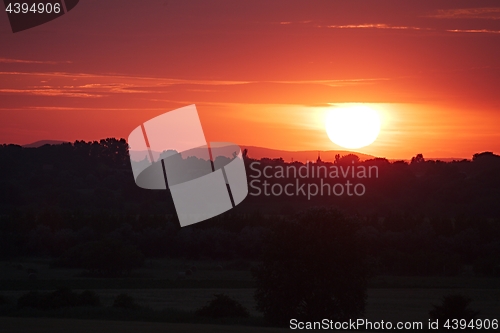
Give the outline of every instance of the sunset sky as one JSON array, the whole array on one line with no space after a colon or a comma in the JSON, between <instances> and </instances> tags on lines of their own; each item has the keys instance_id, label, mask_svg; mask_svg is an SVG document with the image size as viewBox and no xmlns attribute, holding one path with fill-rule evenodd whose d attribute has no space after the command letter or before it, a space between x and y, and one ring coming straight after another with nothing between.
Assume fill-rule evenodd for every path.
<instances>
[{"instance_id":1,"label":"sunset sky","mask_svg":"<svg viewBox=\"0 0 500 333\"><path fill-rule=\"evenodd\" d=\"M329 140L324 127L324 118L327 111L344 103L365 103L378 111L382 119L381 133L374 144L356 151L382 157L407 159L421 152L426 157L471 157L473 153L484 151L500 152L500 1L435 0L430 1L372 0L252 1L82 0L77 7L62 17L39 27L12 34L6 13L0 13L0 143L26 144L39 140L96 140L108 137L125 137L144 121L170 110L196 103L207 140L287 150L331 150L342 149Z\"/></svg>"}]
</instances>

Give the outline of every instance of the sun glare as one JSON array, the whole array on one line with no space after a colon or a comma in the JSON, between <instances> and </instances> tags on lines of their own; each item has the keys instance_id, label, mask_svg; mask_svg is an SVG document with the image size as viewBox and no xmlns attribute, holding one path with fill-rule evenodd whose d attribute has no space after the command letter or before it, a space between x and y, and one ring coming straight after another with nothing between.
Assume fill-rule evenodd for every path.
<instances>
[{"instance_id":1,"label":"sun glare","mask_svg":"<svg viewBox=\"0 0 500 333\"><path fill-rule=\"evenodd\" d=\"M364 105L352 105L343 107L336 107L329 111L326 117L325 122L326 131L328 136L332 142L342 147L349 149L358 149L369 145L373 143L379 135L381 124L380 116L376 110Z\"/></svg>"}]
</instances>

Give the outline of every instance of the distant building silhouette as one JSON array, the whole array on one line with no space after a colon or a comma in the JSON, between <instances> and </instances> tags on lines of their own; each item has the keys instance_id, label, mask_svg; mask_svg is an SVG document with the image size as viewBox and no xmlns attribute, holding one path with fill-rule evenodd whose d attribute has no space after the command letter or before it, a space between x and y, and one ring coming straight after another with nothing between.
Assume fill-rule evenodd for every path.
<instances>
[{"instance_id":1,"label":"distant building silhouette","mask_svg":"<svg viewBox=\"0 0 500 333\"><path fill-rule=\"evenodd\" d=\"M321 159L320 155L320 151L318 151L318 156L316 162L318 164L322 164L323 162Z\"/></svg>"}]
</instances>

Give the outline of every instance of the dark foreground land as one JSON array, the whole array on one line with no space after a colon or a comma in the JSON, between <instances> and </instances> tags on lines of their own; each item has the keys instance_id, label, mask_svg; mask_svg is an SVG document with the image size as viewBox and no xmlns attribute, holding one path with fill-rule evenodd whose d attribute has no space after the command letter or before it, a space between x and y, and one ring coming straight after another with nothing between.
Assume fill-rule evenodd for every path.
<instances>
[{"instance_id":1,"label":"dark foreground land","mask_svg":"<svg viewBox=\"0 0 500 333\"><path fill-rule=\"evenodd\" d=\"M138 322L105 321L97 320L57 319L45 318L0 318L0 332L21 333L29 332L36 333L64 333L68 332L79 333L85 333L89 332L100 333L120 332L121 333L134 333L138 332L145 333L163 333L167 332L172 333L228 333L232 332L251 333L276 333L287 332L290 330L284 329L279 329L243 327L212 325L180 324L160 323Z\"/></svg>"},{"instance_id":2,"label":"dark foreground land","mask_svg":"<svg viewBox=\"0 0 500 333\"><path fill-rule=\"evenodd\" d=\"M278 268L286 271L278 281L291 277L280 306L289 304L287 296L295 292L296 272L306 287L301 290L305 298L311 285L317 288L330 288L367 278L366 293L365 318L374 321L429 321L429 311L447 295L462 295L471 300L469 308L480 311L478 319L500 319L500 158L492 153L477 154L470 160L450 162L427 161L419 154L409 163L375 159L364 161L353 155L340 157L334 161L318 162L316 166L377 166L381 176L362 180L368 192L363 197L274 197L249 195L245 201L231 212L189 227L180 228L171 198L166 191L148 191L137 187L131 174L127 142L108 138L99 142L85 142L29 149L16 146L0 146L0 332L7 332L226 332L282 332L265 328L271 324L257 308L258 278L251 274L281 245L287 250L277 253ZM249 313L247 318L203 318L195 313L213 299L215 294L223 294L240 304ZM68 306L46 301L48 295L62 289L69 295L86 294L99 299L99 304L90 306ZM253 160L251 150L245 158L249 179L266 180L252 177L257 173L248 166L258 162L261 168L289 167L293 165L280 159ZM354 279L339 275L337 268L314 284L329 266L358 272ZM117 297L124 294L129 303L124 307L115 307ZM295 179L272 179L280 187ZM276 291L279 283L270 282L268 292ZM301 180L313 184L319 179ZM361 293L358 304L365 304ZM325 179L333 184L339 179Z\"/></svg>"},{"instance_id":3,"label":"dark foreground land","mask_svg":"<svg viewBox=\"0 0 500 333\"><path fill-rule=\"evenodd\" d=\"M170 332L247 332L282 332L278 330L267 330L261 313L255 309L254 284L249 268L230 268L237 263L230 261L189 261L189 265L198 267L196 273L180 280L176 274L186 266L186 262L181 260L150 260L145 267L135 271L135 276L111 279L82 277L81 270L51 268L49 260L31 259L27 258L16 262L0 262L2 269L0 275L0 294L9 300L10 306L4 307L3 317L0 321L0 332L67 332L72 325L82 332L158 332L162 330ZM482 311L477 318L496 319L500 311L500 278L482 278L471 276L429 277L377 276L369 280L365 318L374 321L420 321L426 323L433 304L439 304L443 296L450 294L461 294L472 299L471 308ZM54 290L62 286L70 288L74 291L92 290L100 297L101 305L95 308L80 308L37 310L16 308L16 300L24 294L35 289L45 293ZM215 294L226 294L241 303L250 312L250 318L239 320L209 320L197 317L194 312L209 302ZM142 309L122 310L112 308L114 297L124 293L132 297ZM37 270L39 279L31 281L26 278L24 271L17 269L19 265Z\"/></svg>"}]
</instances>

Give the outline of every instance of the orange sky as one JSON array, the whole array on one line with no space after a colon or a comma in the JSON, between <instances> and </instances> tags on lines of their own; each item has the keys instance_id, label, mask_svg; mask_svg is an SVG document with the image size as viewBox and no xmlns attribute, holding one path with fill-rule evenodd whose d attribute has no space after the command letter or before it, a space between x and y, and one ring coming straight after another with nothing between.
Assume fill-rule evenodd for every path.
<instances>
[{"instance_id":1,"label":"orange sky","mask_svg":"<svg viewBox=\"0 0 500 333\"><path fill-rule=\"evenodd\" d=\"M107 137L125 137L141 123L168 110L196 103L208 140L289 150L328 150L341 148L330 142L321 119L328 108L345 103L368 103L382 114L382 130L376 143L359 150L364 153L391 158L409 158L420 152L429 157L470 157L473 153L484 151L500 152L500 74L500 6L497 1L341 1L330 0L306 1L173 1L85 0L68 14L43 26L15 34L11 33L6 14L0 16L0 143L24 144L44 139L65 140L95 140Z\"/></svg>"}]
</instances>

